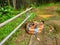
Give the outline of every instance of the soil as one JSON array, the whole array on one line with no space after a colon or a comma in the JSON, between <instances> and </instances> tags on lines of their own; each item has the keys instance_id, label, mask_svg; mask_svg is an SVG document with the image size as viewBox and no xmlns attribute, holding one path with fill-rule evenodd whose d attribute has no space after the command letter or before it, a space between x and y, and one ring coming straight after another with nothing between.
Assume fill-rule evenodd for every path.
<instances>
[{"instance_id":1,"label":"soil","mask_svg":"<svg viewBox=\"0 0 60 45\"><path fill-rule=\"evenodd\" d=\"M54 6L51 6L53 7L46 7L45 10L35 9L33 11L36 15L36 17L32 20L40 20L42 18L50 18L56 16L54 13L51 12L53 11L58 7ZM56 41L54 37L53 39L44 34L41 33L41 34L37 36L41 39L40 43L33 34L32 39L30 43L33 43L31 45L56 45ZM30 35L29 37L27 33L24 33L21 37L19 33L18 37L14 39L14 40L16 44L16 45L20 45L18 44L28 38L30 38ZM48 22L47 20L46 23L49 22L47 23L52 23L52 22L58 25L60 25L60 20L51 20ZM60 45L60 38L57 39L58 45ZM53 9L53 10L52 11L52 9ZM47 10L48 10L48 11L47 12ZM37 17L38 17L38 18L37 19ZM27 45L29 44L30 45L29 43Z\"/></svg>"},{"instance_id":2,"label":"soil","mask_svg":"<svg viewBox=\"0 0 60 45\"><path fill-rule=\"evenodd\" d=\"M37 36L41 39L40 42L38 41L37 40L33 35L33 37L31 41L33 43L30 45L60 45L60 38L56 37L55 39L55 37L51 38L53 36L50 37L45 34L46 33L42 34L41 32L41 34ZM36 14L36 18L35 16L34 20L40 20L42 18L49 18L57 16L53 13L50 12L56 12L54 10L58 7L54 6L51 6L53 7L46 7L46 9L44 10L35 9L33 12ZM45 22L47 24L55 24L60 26L60 20L50 20ZM47 10L48 10L48 11L47 12ZM38 17L38 18L37 19L37 17ZM58 35L59 35L59 34L58 33Z\"/></svg>"}]
</instances>

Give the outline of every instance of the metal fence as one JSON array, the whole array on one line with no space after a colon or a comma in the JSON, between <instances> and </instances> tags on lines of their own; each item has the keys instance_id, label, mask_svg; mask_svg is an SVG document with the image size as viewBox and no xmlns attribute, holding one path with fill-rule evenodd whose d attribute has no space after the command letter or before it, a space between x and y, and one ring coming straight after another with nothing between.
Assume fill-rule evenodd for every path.
<instances>
[{"instance_id":1,"label":"metal fence","mask_svg":"<svg viewBox=\"0 0 60 45\"><path fill-rule=\"evenodd\" d=\"M9 38L10 37L19 29L22 25L23 24L27 21L25 20L29 20L27 19L33 14L29 14L29 17L28 14L26 14L26 18L22 21L23 22L19 24L11 33L0 42L0 45L3 45ZM0 24L0 28L13 20L25 13L28 13L32 8L33 7L29 8L21 13L15 16L10 19L9 19L6 21Z\"/></svg>"}]
</instances>

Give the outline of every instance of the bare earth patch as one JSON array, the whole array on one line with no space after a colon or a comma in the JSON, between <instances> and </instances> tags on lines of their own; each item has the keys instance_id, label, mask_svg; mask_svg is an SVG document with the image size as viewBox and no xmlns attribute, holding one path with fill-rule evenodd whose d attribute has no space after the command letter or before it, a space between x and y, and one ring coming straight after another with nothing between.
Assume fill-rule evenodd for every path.
<instances>
[{"instance_id":1,"label":"bare earth patch","mask_svg":"<svg viewBox=\"0 0 60 45\"><path fill-rule=\"evenodd\" d=\"M54 17L54 15L51 15L48 14L44 15L39 15L39 17L43 18L47 18Z\"/></svg>"}]
</instances>

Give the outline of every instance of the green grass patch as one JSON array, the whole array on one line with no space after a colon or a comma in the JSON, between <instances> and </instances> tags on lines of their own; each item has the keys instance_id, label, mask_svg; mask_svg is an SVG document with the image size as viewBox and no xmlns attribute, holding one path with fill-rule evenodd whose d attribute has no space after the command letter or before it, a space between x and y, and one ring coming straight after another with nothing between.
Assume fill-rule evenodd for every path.
<instances>
[{"instance_id":1,"label":"green grass patch","mask_svg":"<svg viewBox=\"0 0 60 45\"><path fill-rule=\"evenodd\" d=\"M24 9L21 8L20 10L15 10L11 7L7 6L3 7L0 7L0 23L1 23L8 19L13 17L19 13L21 13Z\"/></svg>"},{"instance_id":2,"label":"green grass patch","mask_svg":"<svg viewBox=\"0 0 60 45\"><path fill-rule=\"evenodd\" d=\"M3 38L4 39L10 32L14 30L15 27L16 29L16 25L17 26L25 19L25 15L23 15L19 17L11 22L10 22L1 28L0 29L0 40L1 42ZM8 44L9 45L15 45L15 42L12 41L14 41L13 38L14 40L15 36L16 38L19 33L21 37L22 33L22 28L20 33L20 31L17 31L17 32L12 35L14 36L10 36L12 37L8 40L6 42L4 45ZM35 16L35 14L33 12L32 15L28 20L32 20ZM26 45L26 41L24 41L20 43L24 45L25 43ZM24 34L24 33L23 32L23 34ZM28 40L27 41L28 43Z\"/></svg>"},{"instance_id":3,"label":"green grass patch","mask_svg":"<svg viewBox=\"0 0 60 45\"><path fill-rule=\"evenodd\" d=\"M5 27L0 28L0 41L10 33L18 24L22 22L24 18L20 17L16 19L4 26Z\"/></svg>"},{"instance_id":4,"label":"green grass patch","mask_svg":"<svg viewBox=\"0 0 60 45\"><path fill-rule=\"evenodd\" d=\"M46 3L48 4L43 4L38 6L37 8L41 9L45 9L45 7L54 6L56 6L60 4L58 3Z\"/></svg>"},{"instance_id":5,"label":"green grass patch","mask_svg":"<svg viewBox=\"0 0 60 45\"><path fill-rule=\"evenodd\" d=\"M32 16L28 19L29 21L33 19L35 16L34 12L33 14L32 12Z\"/></svg>"}]
</instances>

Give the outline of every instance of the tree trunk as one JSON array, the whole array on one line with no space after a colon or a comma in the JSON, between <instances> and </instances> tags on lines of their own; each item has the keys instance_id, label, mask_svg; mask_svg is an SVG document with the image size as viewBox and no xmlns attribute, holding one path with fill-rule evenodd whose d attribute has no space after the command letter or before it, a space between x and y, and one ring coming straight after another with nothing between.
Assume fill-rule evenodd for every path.
<instances>
[{"instance_id":1,"label":"tree trunk","mask_svg":"<svg viewBox=\"0 0 60 45\"><path fill-rule=\"evenodd\" d=\"M13 0L13 6L15 10L16 8L16 0Z\"/></svg>"},{"instance_id":2,"label":"tree trunk","mask_svg":"<svg viewBox=\"0 0 60 45\"><path fill-rule=\"evenodd\" d=\"M10 6L10 0L8 0L8 6Z\"/></svg>"}]
</instances>

